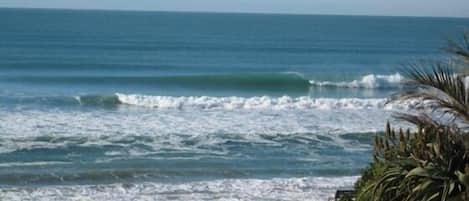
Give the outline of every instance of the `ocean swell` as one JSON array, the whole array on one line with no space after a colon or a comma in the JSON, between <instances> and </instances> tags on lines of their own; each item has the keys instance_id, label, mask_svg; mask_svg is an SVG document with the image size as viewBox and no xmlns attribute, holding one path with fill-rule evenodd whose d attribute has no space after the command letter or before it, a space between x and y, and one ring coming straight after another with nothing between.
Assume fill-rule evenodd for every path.
<instances>
[{"instance_id":1,"label":"ocean swell","mask_svg":"<svg viewBox=\"0 0 469 201\"><path fill-rule=\"evenodd\" d=\"M0 80L10 82L17 82L44 85L57 84L64 84L79 85L83 84L90 85L111 85L115 86L122 85L130 86L169 87L178 87L198 89L227 89L250 90L287 91L307 91L311 87L331 87L346 88L381 89L394 88L399 87L405 78L398 73L387 75L381 75L371 74L365 75L358 79L350 81L309 80L306 76L300 73L292 72L287 72L283 73L256 73L222 74L182 75L167 75L163 76L141 75L133 75L129 76L125 75L108 76L102 75L91 76L77 75L62 75L50 76L46 75L24 76L6 76L0 77Z\"/></svg>"},{"instance_id":2,"label":"ocean swell","mask_svg":"<svg viewBox=\"0 0 469 201\"><path fill-rule=\"evenodd\" d=\"M117 86L150 87L154 88L163 87L172 87L194 89L215 89L253 90L276 91L308 91L310 86L309 81L301 75L297 73L242 73L240 74L218 74L186 75L167 75L163 76L141 75L118 75L114 76L100 75L95 76L73 75L58 75L52 76L48 75L26 76L8 76L0 77L0 81L15 82L43 85L86 85L101 86L105 85Z\"/></svg>"}]
</instances>

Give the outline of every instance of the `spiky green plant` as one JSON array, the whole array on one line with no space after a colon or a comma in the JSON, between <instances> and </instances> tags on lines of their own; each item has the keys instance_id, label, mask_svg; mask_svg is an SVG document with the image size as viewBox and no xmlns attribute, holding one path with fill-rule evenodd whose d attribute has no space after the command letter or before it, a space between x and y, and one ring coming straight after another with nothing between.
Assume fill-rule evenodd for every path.
<instances>
[{"instance_id":1,"label":"spiky green plant","mask_svg":"<svg viewBox=\"0 0 469 201\"><path fill-rule=\"evenodd\" d=\"M469 33L465 33L463 42L459 44L451 42L446 50L454 56L450 62L423 63L411 66L405 73L408 80L404 91L393 97L392 102L401 101L417 101L421 103L421 107L417 108L411 113L397 113L395 117L415 125L418 129L413 133L399 129L398 133L387 124L385 135L375 139L373 168L377 166L383 169L367 181L359 181L366 184L362 185L358 193L358 200L367 201L398 201L402 200L411 201L444 201L469 200L469 141L466 133L469 127L469 85L466 81L467 72L469 72Z\"/></svg>"},{"instance_id":2,"label":"spiky green plant","mask_svg":"<svg viewBox=\"0 0 469 201\"><path fill-rule=\"evenodd\" d=\"M414 133L393 130L388 123L385 137L377 137L375 141L374 160L374 164L380 164L386 168L374 182L361 192L359 196L359 200L370 200L377 201L400 200L418 201L425 200L464 200L468 198L466 193L469 176L465 173L469 171L469 159L461 135L452 133L448 129L432 130L418 129L418 132Z\"/></svg>"}]
</instances>

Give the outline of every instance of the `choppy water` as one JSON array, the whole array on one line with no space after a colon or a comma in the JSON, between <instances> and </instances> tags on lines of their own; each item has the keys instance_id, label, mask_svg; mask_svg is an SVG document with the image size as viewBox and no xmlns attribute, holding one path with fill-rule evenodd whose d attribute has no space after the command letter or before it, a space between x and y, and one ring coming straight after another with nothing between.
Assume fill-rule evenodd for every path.
<instances>
[{"instance_id":1,"label":"choppy water","mask_svg":"<svg viewBox=\"0 0 469 201\"><path fill-rule=\"evenodd\" d=\"M8 200L326 200L338 188L351 186L370 159L372 135L382 129L393 111L413 109L418 103L386 105L386 97L400 89L403 78L396 70L400 65L414 59L445 56L439 50L450 36L458 36L469 23L469 19L338 16L307 16L231 14L91 11L0 9L0 198Z\"/></svg>"}]
</instances>

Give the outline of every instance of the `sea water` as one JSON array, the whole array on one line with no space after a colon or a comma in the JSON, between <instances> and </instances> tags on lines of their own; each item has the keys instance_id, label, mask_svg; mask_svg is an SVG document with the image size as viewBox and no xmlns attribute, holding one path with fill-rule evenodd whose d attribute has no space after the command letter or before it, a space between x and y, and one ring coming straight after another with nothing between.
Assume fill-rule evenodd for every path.
<instances>
[{"instance_id":1,"label":"sea water","mask_svg":"<svg viewBox=\"0 0 469 201\"><path fill-rule=\"evenodd\" d=\"M443 18L245 14L48 10L22 9L0 9L0 200L303 200L323 201L331 197L336 189L351 187L371 159L373 135L381 131L393 112L409 110L419 104L386 104L386 98L401 89L404 78L400 71L406 63L428 58L439 59L447 56L441 50L448 38L457 37L469 26L469 19Z\"/></svg>"}]
</instances>

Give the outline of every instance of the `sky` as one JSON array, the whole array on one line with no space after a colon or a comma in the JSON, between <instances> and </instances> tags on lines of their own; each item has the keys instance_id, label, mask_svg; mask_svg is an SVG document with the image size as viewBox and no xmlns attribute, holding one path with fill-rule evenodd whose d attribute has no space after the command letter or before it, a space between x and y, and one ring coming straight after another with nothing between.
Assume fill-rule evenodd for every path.
<instances>
[{"instance_id":1,"label":"sky","mask_svg":"<svg viewBox=\"0 0 469 201\"><path fill-rule=\"evenodd\" d=\"M42 8L92 9L133 10L177 11L216 12L278 13L301 14L328 14L351 15L374 15L397 16L433 16L456 17L469 17L469 0L0 0L0 7Z\"/></svg>"}]
</instances>

